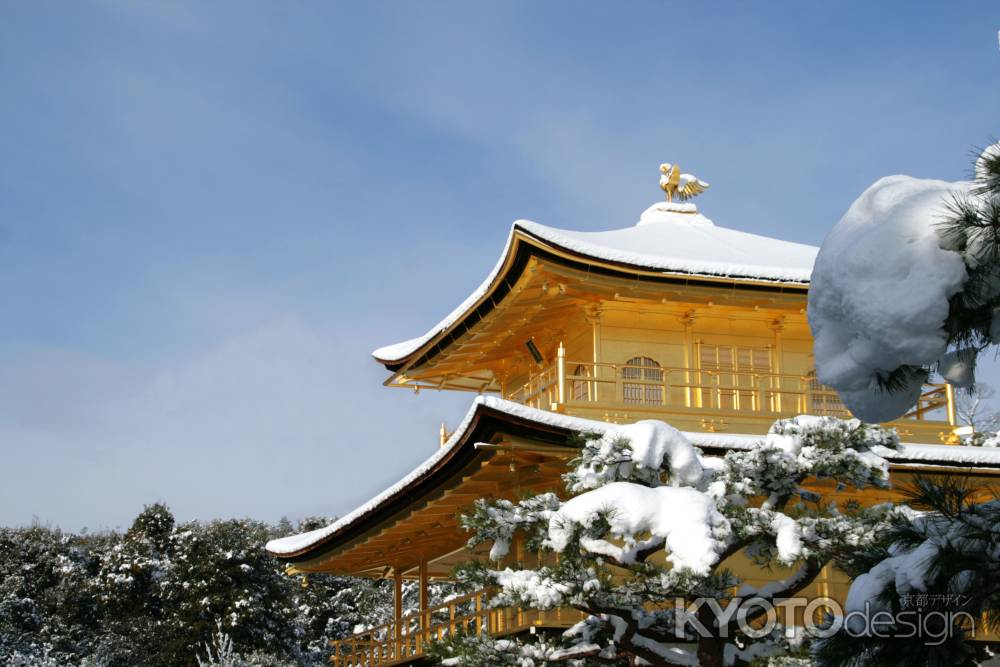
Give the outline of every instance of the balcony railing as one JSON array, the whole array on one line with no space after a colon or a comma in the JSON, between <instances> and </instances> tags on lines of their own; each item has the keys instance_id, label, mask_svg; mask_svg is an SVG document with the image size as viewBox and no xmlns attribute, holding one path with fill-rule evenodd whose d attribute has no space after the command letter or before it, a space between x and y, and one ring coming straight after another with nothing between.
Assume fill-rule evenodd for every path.
<instances>
[{"instance_id":1,"label":"balcony railing","mask_svg":"<svg viewBox=\"0 0 1000 667\"><path fill-rule=\"evenodd\" d=\"M448 602L370 629L345 639L331 642L333 653L329 661L336 667L367 667L397 665L415 661L427 655L430 643L461 634L488 634L492 636L502 636L524 631L534 626L566 628L584 618L580 612L570 609L556 609L549 611L522 610L515 608L488 608L486 591L479 592L456 598Z\"/></svg>"},{"instance_id":2,"label":"balcony railing","mask_svg":"<svg viewBox=\"0 0 1000 667\"><path fill-rule=\"evenodd\" d=\"M570 361L560 356L556 364L543 369L526 383L507 394L506 398L537 408L550 409L555 405L581 406L601 404L634 407L657 407L725 412L764 414L770 416L806 414L846 417L851 416L835 390L818 382L815 376L725 369L702 369ZM927 384L917 404L903 419L924 420L938 410L950 424L954 420L952 400L947 385Z\"/></svg>"}]
</instances>

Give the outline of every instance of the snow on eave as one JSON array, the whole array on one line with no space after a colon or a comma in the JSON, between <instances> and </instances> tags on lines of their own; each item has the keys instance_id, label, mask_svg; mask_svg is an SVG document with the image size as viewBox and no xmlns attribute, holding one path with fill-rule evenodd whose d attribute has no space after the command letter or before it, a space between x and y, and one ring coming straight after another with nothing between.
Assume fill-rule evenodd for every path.
<instances>
[{"instance_id":1,"label":"snow on eave","mask_svg":"<svg viewBox=\"0 0 1000 667\"><path fill-rule=\"evenodd\" d=\"M502 269L510 257L514 244L517 227L516 223L512 227L500 258L487 277L474 292L467 297L461 304L430 330L422 336L378 348L371 353L376 360L383 364L394 364L404 360L448 328L479 303L482 298L490 291Z\"/></svg>"},{"instance_id":2,"label":"snow on eave","mask_svg":"<svg viewBox=\"0 0 1000 667\"><path fill-rule=\"evenodd\" d=\"M895 450L880 451L879 454L894 464L902 464L906 463L972 467L982 466L987 467L1000 466L1000 448L988 448L956 445L909 444L903 443Z\"/></svg>"},{"instance_id":3,"label":"snow on eave","mask_svg":"<svg viewBox=\"0 0 1000 667\"><path fill-rule=\"evenodd\" d=\"M461 443L466 430L474 418L478 405L476 401L454 433L436 452L398 482L356 509L325 527L307 532L269 541L265 546L266 550L275 556L290 557L299 554L349 526L364 516L377 509L398 493L432 470L440 462L449 456Z\"/></svg>"},{"instance_id":4,"label":"snow on eave","mask_svg":"<svg viewBox=\"0 0 1000 667\"><path fill-rule=\"evenodd\" d=\"M571 232L525 220L517 220L513 224L501 256L485 280L456 308L424 335L378 348L371 353L374 359L383 365L392 366L401 364L467 315L494 289L512 256L516 241L520 238L535 240L593 260L606 262L617 266L686 277L693 276L708 279L736 280L752 284L777 284L803 287L808 285L810 271L802 268L790 268L709 261L690 261L680 257L631 252L573 238ZM770 241L778 240L755 235L746 235Z\"/></svg>"},{"instance_id":5,"label":"snow on eave","mask_svg":"<svg viewBox=\"0 0 1000 667\"><path fill-rule=\"evenodd\" d=\"M622 246L623 236L634 233L639 234L659 229L671 229L665 224L640 226L604 232L580 232L564 230L521 219L516 225L550 244L586 257L651 271L688 276L734 280L759 284L788 284L804 286L809 283L811 269L800 266L785 266L715 259L694 259L681 254L651 253ZM701 240L710 245L714 243L724 245L726 236L738 236L738 242L747 243L779 244L790 251L817 253L817 247L772 238L717 226L709 221L707 225L675 223L673 228L687 232L699 231L706 236ZM611 237L616 236L616 242L608 244L586 239L595 236Z\"/></svg>"},{"instance_id":6,"label":"snow on eave","mask_svg":"<svg viewBox=\"0 0 1000 667\"><path fill-rule=\"evenodd\" d=\"M478 414L484 407L537 425L554 427L568 431L605 433L617 429L620 425L570 416L529 407L492 396L478 396L461 423L445 444L426 460L402 479L363 505L326 527L304 533L270 541L266 546L268 553L283 558L296 558L322 544L386 505L393 499L433 471L438 464L446 459L467 442L466 435ZM887 459L894 466L961 466L974 469L978 466L995 469L1000 466L1000 448L978 448L950 445L903 444L896 450L881 448L877 453ZM685 432L685 436L697 447L708 449L749 449L763 441L764 436L736 434Z\"/></svg>"}]
</instances>

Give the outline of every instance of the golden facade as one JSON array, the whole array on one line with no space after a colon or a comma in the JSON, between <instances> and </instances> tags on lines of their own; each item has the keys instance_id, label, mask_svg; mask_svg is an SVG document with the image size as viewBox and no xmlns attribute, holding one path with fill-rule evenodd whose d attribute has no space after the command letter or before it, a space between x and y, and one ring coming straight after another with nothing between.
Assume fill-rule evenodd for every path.
<instances>
[{"instance_id":1,"label":"golden facade","mask_svg":"<svg viewBox=\"0 0 1000 667\"><path fill-rule=\"evenodd\" d=\"M836 394L815 379L811 337L805 314L809 269L817 249L717 227L698 213L693 204L662 203L649 208L637 227L602 233L568 232L525 222L515 223L501 260L486 282L458 309L423 337L375 351L375 358L391 372L386 385L417 391L456 390L481 395L455 433L442 432L439 451L405 480L333 526L268 546L295 573L322 572L394 578L398 595L403 578L421 581L421 612L404 619L399 604L394 622L336 644L334 663L347 666L408 663L421 657L428 642L460 628L496 634L522 633L532 627L566 627L580 618L572 609L541 613L514 609L488 610L480 593L434 609L428 606L426 582L449 577L455 564L485 555L468 551L456 516L482 496L517 498L527 493L559 489L566 463L574 454L568 436L600 424L659 418L684 431L708 454L723 454L727 448L764 434L776 419L806 413L849 417ZM921 470L991 479L1000 471L1000 459L983 461L955 446L953 398L948 387L930 385L917 408L894 425L907 444L891 461L894 485ZM826 570L816 583L816 593L844 595L848 581L840 574ZM751 582L782 576L780 572L763 572L736 558L732 566ZM892 491L863 494L859 499L867 503L894 498ZM533 558L516 545L508 559L522 562Z\"/></svg>"}]
</instances>

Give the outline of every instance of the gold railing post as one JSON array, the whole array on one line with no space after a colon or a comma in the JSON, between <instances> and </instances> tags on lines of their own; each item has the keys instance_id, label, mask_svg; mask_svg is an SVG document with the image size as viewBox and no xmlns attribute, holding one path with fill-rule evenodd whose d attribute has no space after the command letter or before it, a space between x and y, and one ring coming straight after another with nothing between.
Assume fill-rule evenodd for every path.
<instances>
[{"instance_id":1,"label":"gold railing post","mask_svg":"<svg viewBox=\"0 0 1000 667\"><path fill-rule=\"evenodd\" d=\"M957 426L956 408L954 389L950 383L946 383L945 388L947 404L947 418L950 426Z\"/></svg>"},{"instance_id":2,"label":"gold railing post","mask_svg":"<svg viewBox=\"0 0 1000 667\"><path fill-rule=\"evenodd\" d=\"M705 379L705 372L701 366L702 344L700 340L694 340L692 360L694 374L697 379L696 389L694 395L694 407L699 408L704 408L704 397L707 392L710 402L712 396L711 389Z\"/></svg>"},{"instance_id":3,"label":"gold railing post","mask_svg":"<svg viewBox=\"0 0 1000 667\"><path fill-rule=\"evenodd\" d=\"M560 341L557 351L557 403L561 405L565 403L566 390L566 350L563 343Z\"/></svg>"}]
</instances>

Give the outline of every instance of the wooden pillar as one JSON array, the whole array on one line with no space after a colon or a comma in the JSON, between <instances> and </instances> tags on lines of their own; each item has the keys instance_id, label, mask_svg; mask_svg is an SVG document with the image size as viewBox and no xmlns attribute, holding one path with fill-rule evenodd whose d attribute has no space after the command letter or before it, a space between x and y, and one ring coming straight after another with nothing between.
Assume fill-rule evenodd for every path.
<instances>
[{"instance_id":1,"label":"wooden pillar","mask_svg":"<svg viewBox=\"0 0 1000 667\"><path fill-rule=\"evenodd\" d=\"M557 350L557 403L562 406L566 401L566 350L563 343L560 341Z\"/></svg>"},{"instance_id":2,"label":"wooden pillar","mask_svg":"<svg viewBox=\"0 0 1000 667\"><path fill-rule=\"evenodd\" d=\"M402 590L402 574L400 570L394 567L393 570L393 574L394 610L394 618L399 620L402 616L403 609Z\"/></svg>"},{"instance_id":3,"label":"wooden pillar","mask_svg":"<svg viewBox=\"0 0 1000 667\"><path fill-rule=\"evenodd\" d=\"M783 370L783 353L782 334L784 327L784 317L780 317L773 320L769 325L773 333L774 341L772 351L772 372L777 376L775 382L771 385L778 390L772 396L772 409L782 415L783 413L781 385L783 380L782 376Z\"/></svg>"},{"instance_id":4,"label":"wooden pillar","mask_svg":"<svg viewBox=\"0 0 1000 667\"><path fill-rule=\"evenodd\" d=\"M426 559L422 558L419 565L419 597L420 613L426 612L429 606L428 575L428 564Z\"/></svg>"},{"instance_id":5,"label":"wooden pillar","mask_svg":"<svg viewBox=\"0 0 1000 667\"><path fill-rule=\"evenodd\" d=\"M419 566L419 605L421 617L421 629L427 629L427 611L429 607L428 572L428 564L426 558L421 558Z\"/></svg>"},{"instance_id":6,"label":"wooden pillar","mask_svg":"<svg viewBox=\"0 0 1000 667\"><path fill-rule=\"evenodd\" d=\"M514 546L514 550L516 561L521 564L525 563L524 535L515 533L513 538ZM523 619L524 611L521 605L518 605L517 610L517 619L518 627L523 626Z\"/></svg>"},{"instance_id":7,"label":"wooden pillar","mask_svg":"<svg viewBox=\"0 0 1000 667\"><path fill-rule=\"evenodd\" d=\"M591 323L592 331L592 361L593 363L590 374L594 380L588 385L588 400L592 402L597 402L600 384L599 380L601 375L602 349L602 341L601 322L602 310L600 306L595 306L587 310L586 314L587 320Z\"/></svg>"},{"instance_id":8,"label":"wooden pillar","mask_svg":"<svg viewBox=\"0 0 1000 667\"><path fill-rule=\"evenodd\" d=\"M947 404L946 408L948 424L953 427L957 425L956 406L954 388L950 383L946 383L945 387Z\"/></svg>"},{"instance_id":9,"label":"wooden pillar","mask_svg":"<svg viewBox=\"0 0 1000 667\"><path fill-rule=\"evenodd\" d=\"M421 558L418 569L419 575L419 610L420 616L418 638L418 652L422 652L424 643L430 641L430 621L428 609L429 605L428 576L428 564L426 558Z\"/></svg>"},{"instance_id":10,"label":"wooden pillar","mask_svg":"<svg viewBox=\"0 0 1000 667\"><path fill-rule=\"evenodd\" d=\"M393 567L393 573L394 595L394 610L395 644L394 659L398 659L401 657L402 627L400 620L403 615L403 610L402 573L398 567Z\"/></svg>"},{"instance_id":11,"label":"wooden pillar","mask_svg":"<svg viewBox=\"0 0 1000 667\"><path fill-rule=\"evenodd\" d=\"M683 328L684 344L683 351L684 375L685 387L684 391L685 397L685 407L692 408L692 377L694 344L692 329L695 318L695 310L690 310L681 315L681 321Z\"/></svg>"}]
</instances>

